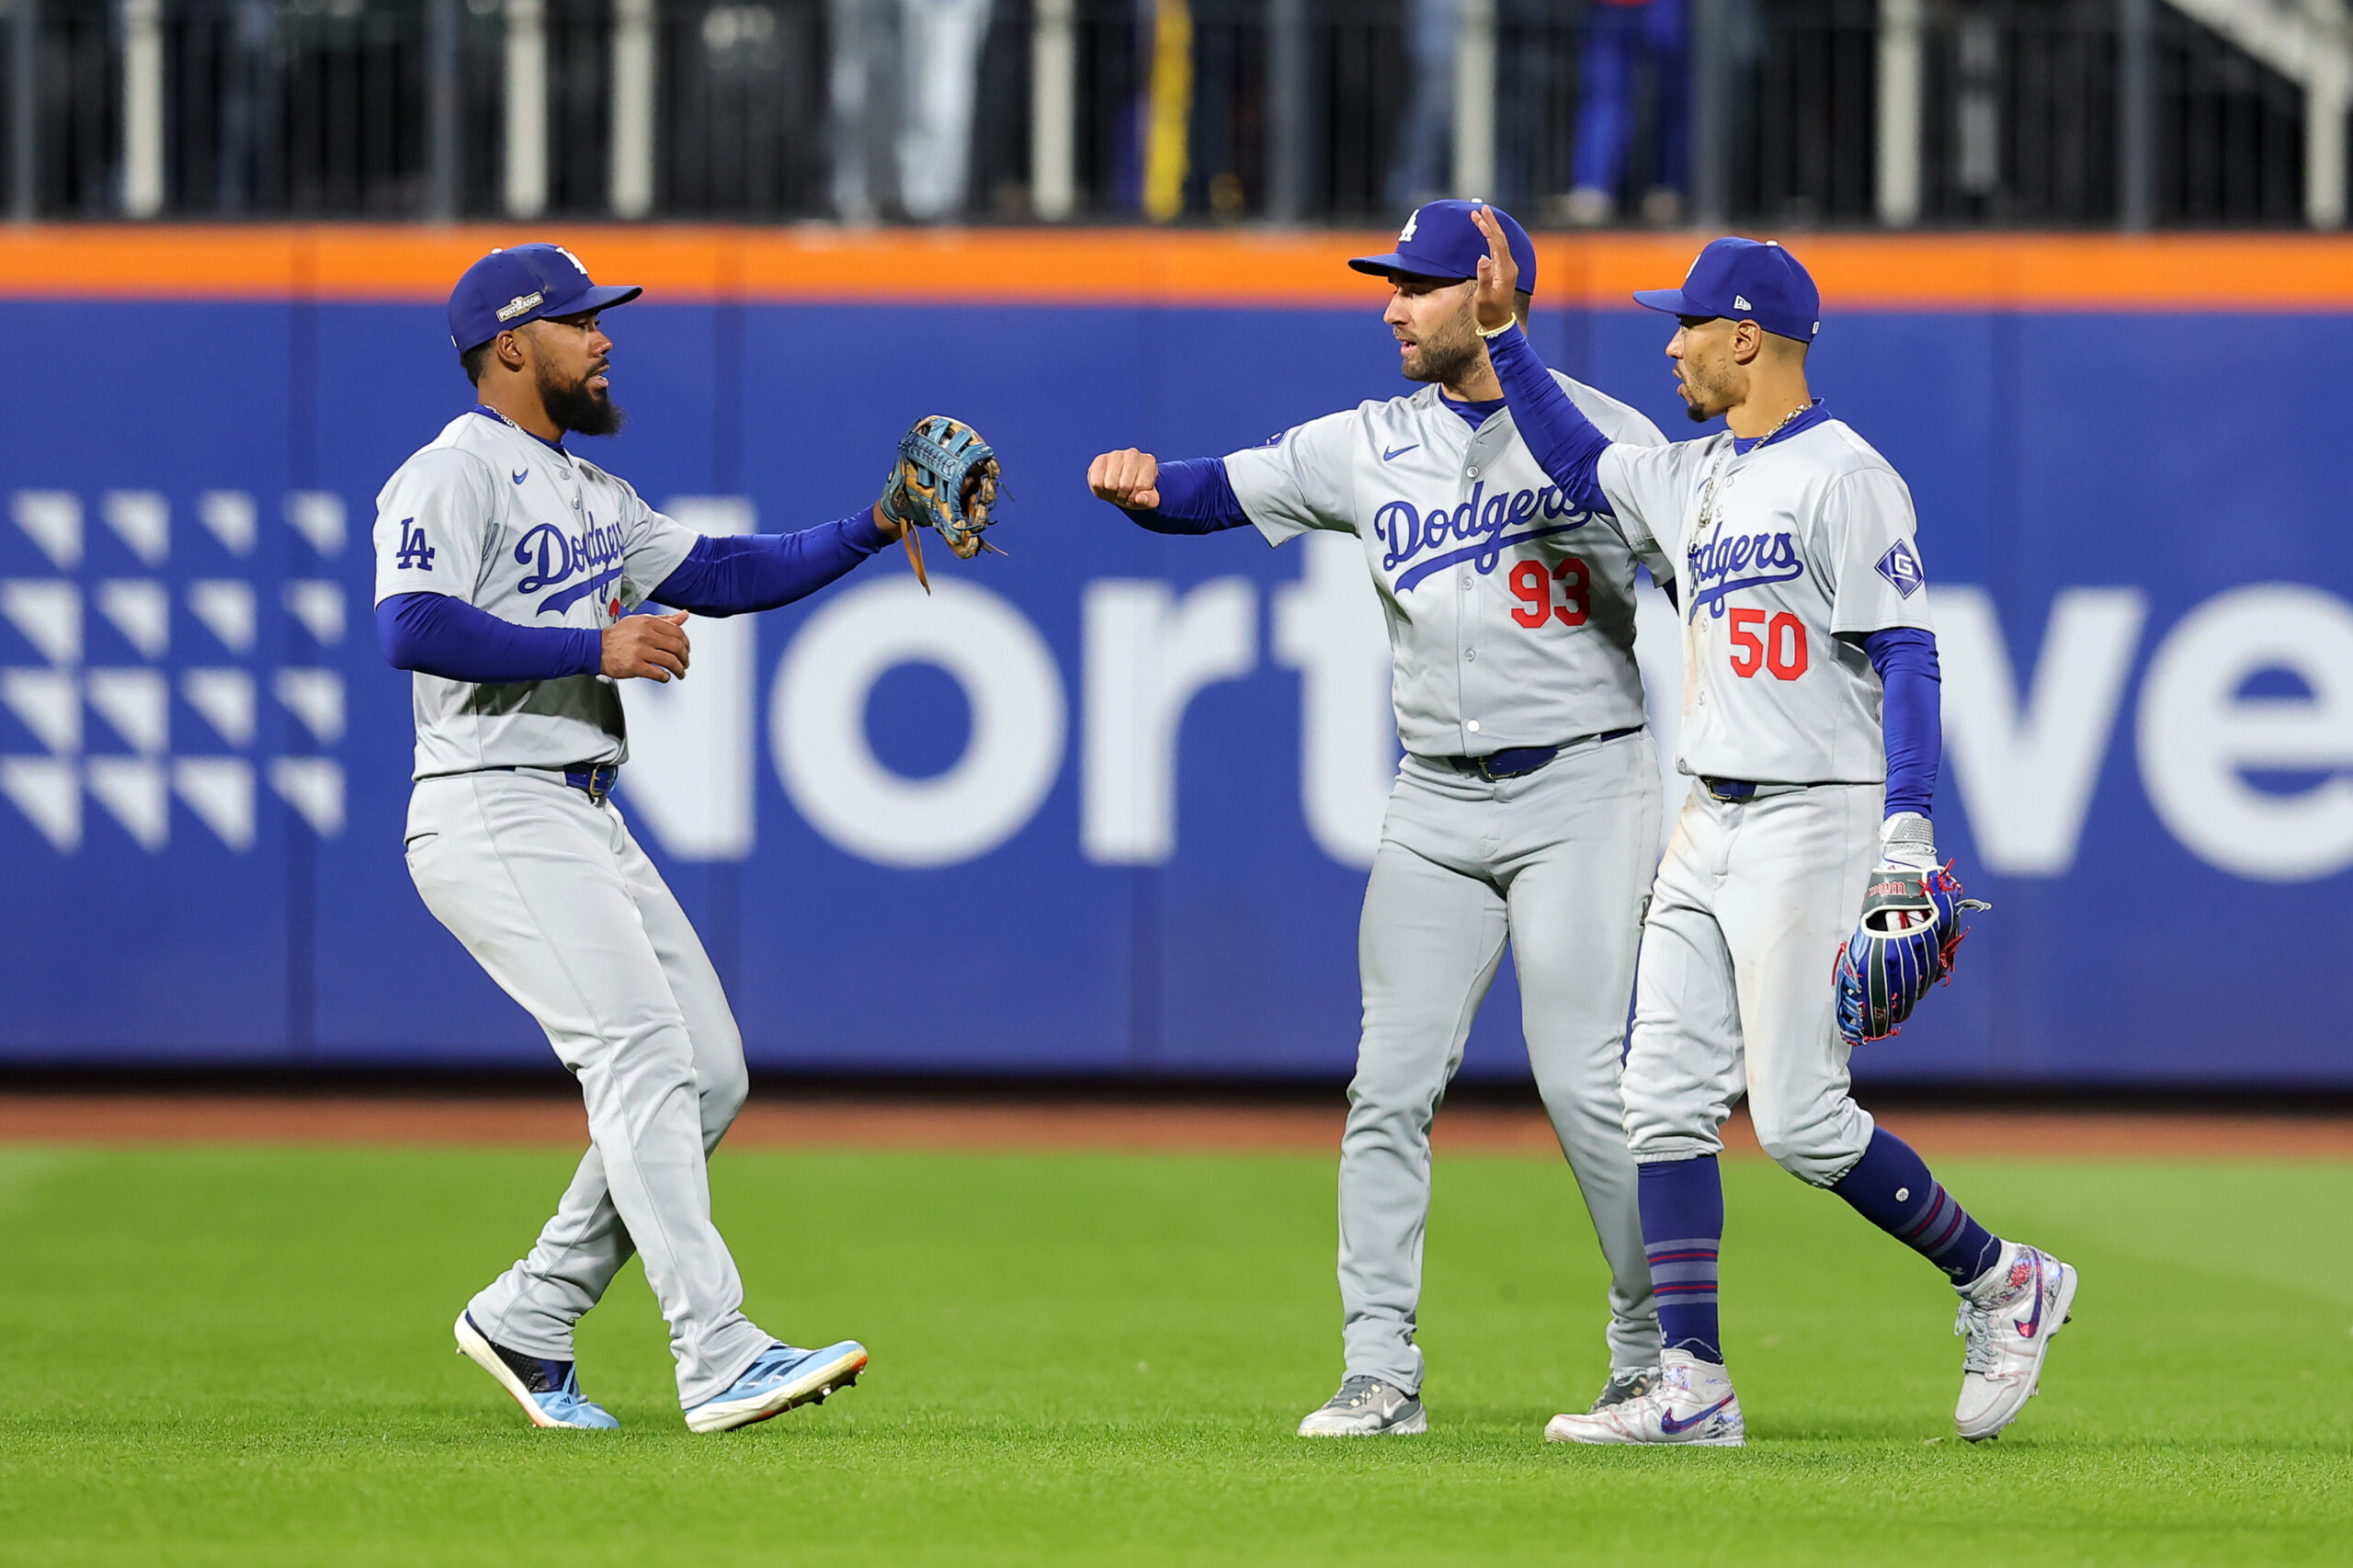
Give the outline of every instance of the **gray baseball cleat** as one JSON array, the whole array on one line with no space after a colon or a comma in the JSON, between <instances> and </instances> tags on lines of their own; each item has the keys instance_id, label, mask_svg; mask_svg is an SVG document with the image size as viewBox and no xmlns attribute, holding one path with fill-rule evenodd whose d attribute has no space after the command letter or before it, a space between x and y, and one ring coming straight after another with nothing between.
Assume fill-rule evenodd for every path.
<instances>
[{"instance_id":1,"label":"gray baseball cleat","mask_svg":"<svg viewBox=\"0 0 2353 1568\"><path fill-rule=\"evenodd\" d=\"M1303 1419L1297 1431L1300 1437L1342 1437L1424 1434L1427 1430L1427 1415L1417 1397L1370 1374L1347 1377L1333 1398Z\"/></svg>"},{"instance_id":2,"label":"gray baseball cleat","mask_svg":"<svg viewBox=\"0 0 2353 1568\"><path fill-rule=\"evenodd\" d=\"M1657 1367L1641 1368L1613 1368L1608 1381L1586 1414L1597 1414L1607 1408L1647 1394L1657 1389L1661 1377L1661 1369Z\"/></svg>"}]
</instances>

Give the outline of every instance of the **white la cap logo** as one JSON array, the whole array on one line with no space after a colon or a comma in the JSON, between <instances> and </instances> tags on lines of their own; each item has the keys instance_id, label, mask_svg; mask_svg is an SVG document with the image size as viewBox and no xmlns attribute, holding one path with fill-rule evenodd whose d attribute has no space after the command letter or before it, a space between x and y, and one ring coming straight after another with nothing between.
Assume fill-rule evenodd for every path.
<instances>
[{"instance_id":1,"label":"white la cap logo","mask_svg":"<svg viewBox=\"0 0 2353 1568\"><path fill-rule=\"evenodd\" d=\"M587 270L578 257L566 247L558 245L554 247L572 264L585 279L588 277Z\"/></svg>"},{"instance_id":2,"label":"white la cap logo","mask_svg":"<svg viewBox=\"0 0 2353 1568\"><path fill-rule=\"evenodd\" d=\"M1418 222L1419 210L1410 215L1397 236L1397 244L1402 244L1409 242L1414 238Z\"/></svg>"}]
</instances>

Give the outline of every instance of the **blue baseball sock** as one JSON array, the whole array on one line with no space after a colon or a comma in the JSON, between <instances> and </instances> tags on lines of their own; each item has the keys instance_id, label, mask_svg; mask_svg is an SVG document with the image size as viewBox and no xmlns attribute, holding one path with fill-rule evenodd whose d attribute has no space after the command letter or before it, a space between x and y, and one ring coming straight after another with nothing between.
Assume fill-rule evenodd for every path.
<instances>
[{"instance_id":1,"label":"blue baseball sock","mask_svg":"<svg viewBox=\"0 0 2353 1568\"><path fill-rule=\"evenodd\" d=\"M1718 1290L1719 1256L1724 1210L1717 1157L1708 1155L1678 1161L1646 1163L1639 1166L1638 1200L1665 1349L1685 1351L1701 1359L1721 1365L1724 1358L1719 1337Z\"/></svg>"},{"instance_id":2,"label":"blue baseball sock","mask_svg":"<svg viewBox=\"0 0 2353 1568\"><path fill-rule=\"evenodd\" d=\"M1883 1129L1875 1131L1863 1158L1831 1187L1866 1218L1934 1263L1958 1286L1970 1283L1998 1259L2002 1242L1972 1219L1932 1176L1916 1152Z\"/></svg>"}]
</instances>

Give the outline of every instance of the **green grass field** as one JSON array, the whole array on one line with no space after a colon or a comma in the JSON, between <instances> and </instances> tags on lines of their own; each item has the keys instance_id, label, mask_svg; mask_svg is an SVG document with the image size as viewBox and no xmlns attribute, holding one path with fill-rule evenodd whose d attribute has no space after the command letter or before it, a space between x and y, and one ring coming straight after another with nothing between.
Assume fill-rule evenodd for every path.
<instances>
[{"instance_id":1,"label":"green grass field","mask_svg":"<svg viewBox=\"0 0 2353 1568\"><path fill-rule=\"evenodd\" d=\"M1588 1400L1600 1377L1598 1263L1564 1171L1540 1160L1460 1157L1440 1163L1424 1315L1432 1432L1421 1439L1303 1443L1290 1429L1338 1377L1327 1159L724 1153L716 1169L719 1208L765 1326L805 1343L859 1336L876 1355L865 1381L835 1401L732 1436L691 1437L678 1421L658 1316L634 1265L580 1334L585 1385L625 1422L620 1434L537 1433L449 1343L457 1307L526 1242L571 1165L551 1153L0 1150L0 1562L702 1565L781 1562L1444 1563L1504 1561L1667 1564L2342 1562L2353 1558L2353 1267L2343 1246L2353 1166L1953 1162L1940 1174L1993 1224L2050 1245L2083 1267L2086 1284L2035 1403L2002 1442L1972 1449L1947 1436L1961 1358L1942 1280L1836 1202L1756 1163L1730 1164L1725 1331L1752 1437L1745 1452L1573 1450L1539 1440L1549 1415Z\"/></svg>"}]
</instances>

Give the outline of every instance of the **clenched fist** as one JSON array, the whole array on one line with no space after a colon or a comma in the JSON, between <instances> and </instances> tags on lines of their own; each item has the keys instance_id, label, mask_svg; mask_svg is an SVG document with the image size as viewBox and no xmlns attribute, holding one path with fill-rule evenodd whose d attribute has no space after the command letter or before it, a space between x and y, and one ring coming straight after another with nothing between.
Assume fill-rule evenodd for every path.
<instances>
[{"instance_id":1,"label":"clenched fist","mask_svg":"<svg viewBox=\"0 0 2353 1568\"><path fill-rule=\"evenodd\" d=\"M1157 488L1157 461L1155 456L1132 448L1099 455L1090 464L1087 482L1096 497L1127 508L1148 511L1158 506L1161 499Z\"/></svg>"},{"instance_id":2,"label":"clenched fist","mask_svg":"<svg viewBox=\"0 0 2353 1568\"><path fill-rule=\"evenodd\" d=\"M614 678L645 677L663 682L683 677L688 665L689 643L682 626L689 617L686 611L665 615L631 615L607 627L602 633L601 673Z\"/></svg>"}]
</instances>

